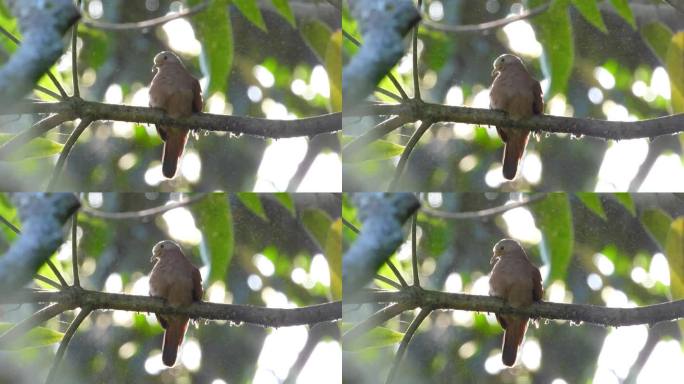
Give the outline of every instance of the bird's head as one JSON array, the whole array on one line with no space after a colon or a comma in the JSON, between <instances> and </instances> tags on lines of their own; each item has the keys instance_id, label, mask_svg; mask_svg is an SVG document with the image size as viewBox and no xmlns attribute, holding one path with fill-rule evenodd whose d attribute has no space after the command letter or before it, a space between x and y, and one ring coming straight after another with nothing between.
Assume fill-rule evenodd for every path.
<instances>
[{"instance_id":1,"label":"bird's head","mask_svg":"<svg viewBox=\"0 0 684 384\"><path fill-rule=\"evenodd\" d=\"M163 51L159 53L154 57L154 64L151 71L153 71L162 67L169 64L178 64L183 65L179 57L174 53L170 51Z\"/></svg>"},{"instance_id":2,"label":"bird's head","mask_svg":"<svg viewBox=\"0 0 684 384\"><path fill-rule=\"evenodd\" d=\"M490 260L490 264L496 263L500 258L509 256L517 253L518 252L524 252L522 246L516 240L510 239L503 239L496 243L493 249L493 255Z\"/></svg>"},{"instance_id":3,"label":"bird's head","mask_svg":"<svg viewBox=\"0 0 684 384\"><path fill-rule=\"evenodd\" d=\"M171 250L181 250L180 246L176 243L170 240L163 240L154 245L152 252L152 256L150 262L154 263L157 259L161 259L166 253L164 252Z\"/></svg>"},{"instance_id":4,"label":"bird's head","mask_svg":"<svg viewBox=\"0 0 684 384\"><path fill-rule=\"evenodd\" d=\"M502 54L494 61L493 66L492 76L495 76L508 67L520 65L524 68L524 64L522 60L518 57L514 55L510 54Z\"/></svg>"}]
</instances>

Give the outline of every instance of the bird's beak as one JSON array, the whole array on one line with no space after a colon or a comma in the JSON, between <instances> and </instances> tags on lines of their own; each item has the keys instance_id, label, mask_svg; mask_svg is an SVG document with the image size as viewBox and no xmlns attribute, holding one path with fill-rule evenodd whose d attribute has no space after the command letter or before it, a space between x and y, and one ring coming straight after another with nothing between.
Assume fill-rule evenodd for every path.
<instances>
[{"instance_id":1,"label":"bird's beak","mask_svg":"<svg viewBox=\"0 0 684 384\"><path fill-rule=\"evenodd\" d=\"M157 68L158 70L158 65L156 63L152 66L151 71L153 74Z\"/></svg>"},{"instance_id":2,"label":"bird's beak","mask_svg":"<svg viewBox=\"0 0 684 384\"><path fill-rule=\"evenodd\" d=\"M493 265L500 259L500 255L498 255L495 253L494 253L491 258L490 261L490 265Z\"/></svg>"},{"instance_id":3,"label":"bird's beak","mask_svg":"<svg viewBox=\"0 0 684 384\"><path fill-rule=\"evenodd\" d=\"M153 248L152 253L152 257L150 258L150 262L154 264L159 257L161 251L157 245L156 244Z\"/></svg>"},{"instance_id":4,"label":"bird's beak","mask_svg":"<svg viewBox=\"0 0 684 384\"><path fill-rule=\"evenodd\" d=\"M494 77L499 74L499 71L496 67L492 70L491 75L493 77Z\"/></svg>"}]
</instances>

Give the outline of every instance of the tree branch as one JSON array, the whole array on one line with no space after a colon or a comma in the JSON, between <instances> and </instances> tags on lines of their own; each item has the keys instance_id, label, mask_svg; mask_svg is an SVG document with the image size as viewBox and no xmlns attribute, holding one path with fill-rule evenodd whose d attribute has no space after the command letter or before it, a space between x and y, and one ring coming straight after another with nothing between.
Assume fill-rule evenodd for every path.
<instances>
[{"instance_id":1,"label":"tree branch","mask_svg":"<svg viewBox=\"0 0 684 384\"><path fill-rule=\"evenodd\" d=\"M413 149L424 134L433 124L433 122L429 120L424 120L410 138L401 155L393 176L388 187L388 191L392 192L396 191L401 178L411 153Z\"/></svg>"},{"instance_id":2,"label":"tree branch","mask_svg":"<svg viewBox=\"0 0 684 384\"><path fill-rule=\"evenodd\" d=\"M347 331L343 336L343 344L351 343L374 328L397 316L407 310L411 309L409 304L399 303L389 305L381 309L363 321L357 324Z\"/></svg>"},{"instance_id":3,"label":"tree branch","mask_svg":"<svg viewBox=\"0 0 684 384\"><path fill-rule=\"evenodd\" d=\"M374 292L359 294L345 299L345 304L358 303L401 303L408 306L407 310L428 307L435 309L446 309L496 313L501 314L517 314L537 318L567 320L577 323L584 322L607 326L623 326L643 324L652 325L659 322L684 318L684 300L675 301L633 308L616 308L582 304L570 304L546 302L534 303L527 307L515 308L506 304L499 298L486 296L451 293L427 290L415 287L411 287L398 292Z\"/></svg>"},{"instance_id":4,"label":"tree branch","mask_svg":"<svg viewBox=\"0 0 684 384\"><path fill-rule=\"evenodd\" d=\"M528 11L517 15L479 24L467 25L448 25L436 22L432 20L425 18L422 23L425 27L449 33L479 32L499 28L520 20L528 19L541 14L549 8L551 2L548 2Z\"/></svg>"},{"instance_id":5,"label":"tree branch","mask_svg":"<svg viewBox=\"0 0 684 384\"><path fill-rule=\"evenodd\" d=\"M395 115L407 118L411 121L422 120L431 120L437 122L458 122L482 125L501 125L513 128L526 129L537 132L568 133L578 136L584 135L600 138L618 140L644 138L650 138L677 133L684 131L684 114L679 114L632 122L626 122L599 120L590 118L576 118L546 115L536 115L528 119L516 120L510 118L503 111L425 103L410 102L401 104L387 105L374 105L359 107L344 112L345 116ZM384 130L384 134L390 133Z\"/></svg>"},{"instance_id":6,"label":"tree branch","mask_svg":"<svg viewBox=\"0 0 684 384\"><path fill-rule=\"evenodd\" d=\"M9 3L14 15L18 17L24 38L23 42L10 58L0 69L0 105L2 109L6 109L26 95L34 86L38 80L59 58L63 52L62 36L67 30L80 16L72 0L53 0L47 4L44 0L16 0ZM66 92L56 83L62 96L66 98Z\"/></svg>"},{"instance_id":7,"label":"tree branch","mask_svg":"<svg viewBox=\"0 0 684 384\"><path fill-rule=\"evenodd\" d=\"M193 15L202 11L208 6L209 2L204 2L194 6L185 10L175 13L155 18L137 22L119 23L112 23L94 20L92 19L84 19L83 24L89 27L97 29L119 31L124 30L149 28L157 26L176 19Z\"/></svg>"},{"instance_id":8,"label":"tree branch","mask_svg":"<svg viewBox=\"0 0 684 384\"><path fill-rule=\"evenodd\" d=\"M321 322L340 320L342 315L340 301L295 308L270 308L247 305L210 303L211 302L196 302L186 307L175 307L169 304L162 299L154 297L109 293L72 288L66 291L52 292L42 291L34 292L30 291L9 295L0 296L0 304L39 303L62 303L72 308L79 307L84 308L117 310L167 314L180 314L189 316L196 319L200 318L211 320L229 320L236 323L246 323L268 327L277 327L315 324Z\"/></svg>"},{"instance_id":9,"label":"tree branch","mask_svg":"<svg viewBox=\"0 0 684 384\"><path fill-rule=\"evenodd\" d=\"M341 126L341 113L335 113L293 120L276 120L252 117L221 115L202 113L198 113L186 118L173 118L166 114L160 109L86 101L79 98L70 98L69 100L52 103L22 103L14 106L13 111L0 111L0 114L35 113L71 113L76 117L83 119L89 118L93 120L109 120L170 125L192 129L199 129L211 131L220 131L270 138L282 138L308 136L339 131Z\"/></svg>"},{"instance_id":10,"label":"tree branch","mask_svg":"<svg viewBox=\"0 0 684 384\"><path fill-rule=\"evenodd\" d=\"M77 236L78 212L77 210L72 216L72 229L71 233L72 249L72 259L73 281L73 287L80 287L80 280L79 275L78 264L77 243L78 245Z\"/></svg>"},{"instance_id":11,"label":"tree branch","mask_svg":"<svg viewBox=\"0 0 684 384\"><path fill-rule=\"evenodd\" d=\"M50 383L54 381L58 368L65 354L71 339L82 322L91 312L91 308L82 308L77 316L70 325L64 335L57 352L51 368L48 374L46 379L46 383Z\"/></svg>"},{"instance_id":12,"label":"tree branch","mask_svg":"<svg viewBox=\"0 0 684 384\"><path fill-rule=\"evenodd\" d=\"M195 194L187 199L187 200L175 202L161 206L138 211L118 212L107 212L98 210L81 203L81 211L88 215L105 219L117 220L136 219L140 219L145 217L154 216L167 212L167 211L192 204L206 197L207 193L202 193L198 194Z\"/></svg>"},{"instance_id":13,"label":"tree branch","mask_svg":"<svg viewBox=\"0 0 684 384\"><path fill-rule=\"evenodd\" d=\"M54 191L57 182L61 175L65 164L73 147L80 136L90 124L92 120L86 119L81 120L79 124L69 136L59 156L51 177L47 186L47 191ZM0 147L1 152L4 147Z\"/></svg>"},{"instance_id":14,"label":"tree branch","mask_svg":"<svg viewBox=\"0 0 684 384\"><path fill-rule=\"evenodd\" d=\"M477 211L467 212L448 212L434 209L428 206L422 206L421 211L428 215L448 219L454 219L458 220L463 219L482 219L500 214L512 209L528 205L547 197L545 194L539 194L530 197L525 200Z\"/></svg>"},{"instance_id":15,"label":"tree branch","mask_svg":"<svg viewBox=\"0 0 684 384\"><path fill-rule=\"evenodd\" d=\"M396 376L400 363L407 349L411 339L417 329L424 320L431 312L431 308L423 308L410 325L403 337L394 359L391 369L386 382L387 384L391 384Z\"/></svg>"}]
</instances>

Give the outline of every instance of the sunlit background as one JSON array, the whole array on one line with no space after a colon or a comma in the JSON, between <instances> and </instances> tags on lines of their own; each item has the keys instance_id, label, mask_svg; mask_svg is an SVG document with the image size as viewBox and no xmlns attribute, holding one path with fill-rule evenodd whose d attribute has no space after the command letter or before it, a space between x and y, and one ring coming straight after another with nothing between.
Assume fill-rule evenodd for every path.
<instances>
[{"instance_id":1,"label":"sunlit background","mask_svg":"<svg viewBox=\"0 0 684 384\"><path fill-rule=\"evenodd\" d=\"M327 257L319 248L317 239L310 234L309 224L294 218L291 208L304 218L315 214L319 226L339 215L339 199L325 195L293 195L289 198L260 195L263 219L255 211L253 199L245 196L217 194L202 198L191 204L166 211L160 215L130 220L109 220L81 213L77 236L81 262L80 277L83 287L107 292L148 296L149 289L148 275L151 268L150 259L152 246L159 240L170 239L179 243L193 263L199 267L204 285L204 300L214 303L245 304L273 308L294 308L331 301L331 272ZM277 383L295 379L297 383L319 383L322 376L341 377L341 349L338 337L314 335L311 327L301 326L271 328L220 321L201 320L189 328L174 368L164 367L161 357L162 330L154 314L123 311L100 311L88 316L72 341L61 371L67 382L82 375L95 381L112 382L167 382L172 379L218 383L242 382ZM95 210L128 212L186 201L192 196L177 194L111 194L92 193L83 195L86 205ZM34 365L38 358L51 363L59 343L24 355L9 351L0 351L0 361L15 370ZM223 255L215 253L213 240L205 236L214 232L221 232L220 242L226 242L234 235L234 252L221 279L211 279L211 268ZM55 256L55 262L63 271L71 271L71 240L66 240ZM23 311L0 311L0 322L17 321L30 314L31 306L24 306ZM48 321L46 326L63 332L71 317L65 316L60 321ZM219 216L227 212L231 223L230 232L214 226L223 221ZM309 337L315 337L307 353L301 361ZM316 326L331 329L338 326L331 323L323 323ZM40 270L50 277L49 268ZM4 247L4 239L0 244L0 255ZM11 217L0 208L3 217ZM42 364L48 370L51 364Z\"/></svg>"},{"instance_id":2,"label":"sunlit background","mask_svg":"<svg viewBox=\"0 0 684 384\"><path fill-rule=\"evenodd\" d=\"M566 134L541 135L541 140L531 139L516 182L512 184L503 179L500 141L494 127L480 127L459 123L436 124L423 138L411 157L404 187L411 190L446 190L463 191L506 188L541 190L590 190L602 192L633 190L651 192L684 190L684 169L680 140L668 135L650 143L648 139L609 141L584 137L579 139ZM571 9L572 32L575 43L573 70L565 93L545 98L545 114L581 118L588 117L613 121L634 121L672 114L671 81L663 64L658 61L641 36L626 25L615 13L604 11L603 17L610 33L606 36L585 22L576 10ZM509 52L521 56L531 74L541 82L543 93L549 94L550 74L543 61L544 51L530 19L523 19L486 33L468 33L450 34L424 27L418 42L421 88L427 101L449 105L489 109L490 65L499 54ZM429 20L449 25L470 24L518 15L530 10L517 1L489 0L476 4L466 1L425 0L425 9ZM379 176L398 164L398 155L387 162L375 161L371 164L345 164L345 190L372 190ZM412 90L412 53L410 49L395 68L404 89ZM367 125L373 121L350 121L345 124L345 134L354 136L362 132L355 125ZM415 128L409 125L389 140L404 145ZM382 87L391 91L396 91L389 81L383 80ZM555 180L559 171L574 180ZM629 33L630 43L614 41ZM376 92L376 97L389 103L394 101Z\"/></svg>"},{"instance_id":3,"label":"sunlit background","mask_svg":"<svg viewBox=\"0 0 684 384\"><path fill-rule=\"evenodd\" d=\"M669 258L683 258L682 253L665 255L648 220L654 212L684 220L684 197L652 194L635 195L620 202L611 194L594 195L602 208L592 210L575 196L564 195L553 203L543 201L511 209L499 215L466 220L446 220L423 213L419 214L417 236L420 278L423 288L447 292L488 295L491 249L500 238L514 238L522 244L532 262L540 268L544 286L543 301L584 304L627 308L672 301ZM542 319L537 327L531 325L514 369L509 369L501 363L501 329L493 314L451 310L434 311L419 329L403 359L396 383L411 382L419 377L431 377L421 382L440 382L439 378L448 377L454 382L476 377L478 383L499 382L513 375L559 384L580 382L621 383L628 378L638 383L678 383L684 372L684 352L681 335L676 322L660 323L656 326L642 325L617 328ZM421 194L424 206L443 211L460 212L476 211L527 200L531 196L514 194L432 194ZM345 376L365 374L374 379L385 379L399 342L365 351L345 353ZM563 279L551 279L550 273L553 263L560 263L560 250L549 245L548 235L563 236L563 218L569 211L572 252ZM410 283L411 276L411 243L407 224L406 239L392 259ZM349 304L343 309L345 321L359 321L374 311ZM383 326L403 332L416 314L418 309L388 322ZM344 205L344 219L354 220L357 213L350 205ZM389 268L382 267L379 273L396 281ZM347 231L345 238L345 247L354 241L355 235ZM377 287L390 290L395 289L377 280ZM602 220L596 213L599 209L607 218Z\"/></svg>"},{"instance_id":4,"label":"sunlit background","mask_svg":"<svg viewBox=\"0 0 684 384\"><path fill-rule=\"evenodd\" d=\"M200 80L205 100L204 113L247 116L271 119L292 120L331 113L329 77L325 67L313 53L305 38L271 7L262 11L266 32L256 27L233 6L229 6L230 24L234 38L230 52L220 53L233 58L228 80L216 93L208 94L212 68L209 63L213 54L204 45L216 43L201 37L198 27L200 19L178 18L152 28L115 31L80 25L77 43L81 95L86 100L147 107L153 55L158 51L171 50L179 54L189 71ZM168 181L161 174L162 143L153 124L104 121L83 132L73 152L62 183L65 189L138 191L143 190L233 190L263 192L293 191L308 192L342 191L340 154L334 145L310 147L311 141L308 137L275 140L240 136L220 132L196 131L189 140L175 180ZM183 2L149 0L132 6L92 0L83 2L87 19L97 22L126 22L173 15L188 8ZM44 177L41 172L49 174L57 161L57 155L44 159L31 159L19 163L31 177L24 180L7 167L8 181L22 185L16 189L32 190ZM56 64L55 70L67 90L71 87L72 61L69 51ZM47 138L63 144L73 127L68 122L64 129L50 133ZM300 27L305 28L317 14L299 17ZM16 123L16 131L27 126L31 121L26 117ZM336 29L324 20L318 22L322 31ZM312 162L302 162L308 150L314 155ZM36 92L35 96L51 101L49 97ZM48 88L55 88L49 82L41 81ZM297 172L301 173L296 182L291 182Z\"/></svg>"}]
</instances>

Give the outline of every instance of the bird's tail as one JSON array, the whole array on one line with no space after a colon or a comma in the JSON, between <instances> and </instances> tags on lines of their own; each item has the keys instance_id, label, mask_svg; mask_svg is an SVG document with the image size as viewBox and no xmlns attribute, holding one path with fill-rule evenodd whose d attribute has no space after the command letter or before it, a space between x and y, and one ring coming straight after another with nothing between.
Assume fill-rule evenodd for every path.
<instances>
[{"instance_id":1,"label":"bird's tail","mask_svg":"<svg viewBox=\"0 0 684 384\"><path fill-rule=\"evenodd\" d=\"M515 134L511 134L505 145L503 163L503 176L508 180L514 179L517 173L518 166L519 162L522 157L529 138L529 133L527 132L523 135Z\"/></svg>"},{"instance_id":2,"label":"bird's tail","mask_svg":"<svg viewBox=\"0 0 684 384\"><path fill-rule=\"evenodd\" d=\"M175 365L178 350L183 340L188 324L188 319L173 319L169 321L168 326L165 331L162 349L162 358L163 362L166 366L171 367Z\"/></svg>"},{"instance_id":3,"label":"bird's tail","mask_svg":"<svg viewBox=\"0 0 684 384\"><path fill-rule=\"evenodd\" d=\"M510 367L514 365L516 361L518 348L522 343L527 327L528 319L515 317L508 322L504 337L502 360L503 364Z\"/></svg>"},{"instance_id":4,"label":"bird's tail","mask_svg":"<svg viewBox=\"0 0 684 384\"><path fill-rule=\"evenodd\" d=\"M178 162L183 153L188 135L188 131L184 129L179 129L171 128L166 130L167 134L162 157L162 169L163 175L167 178L173 178L176 174Z\"/></svg>"}]
</instances>

